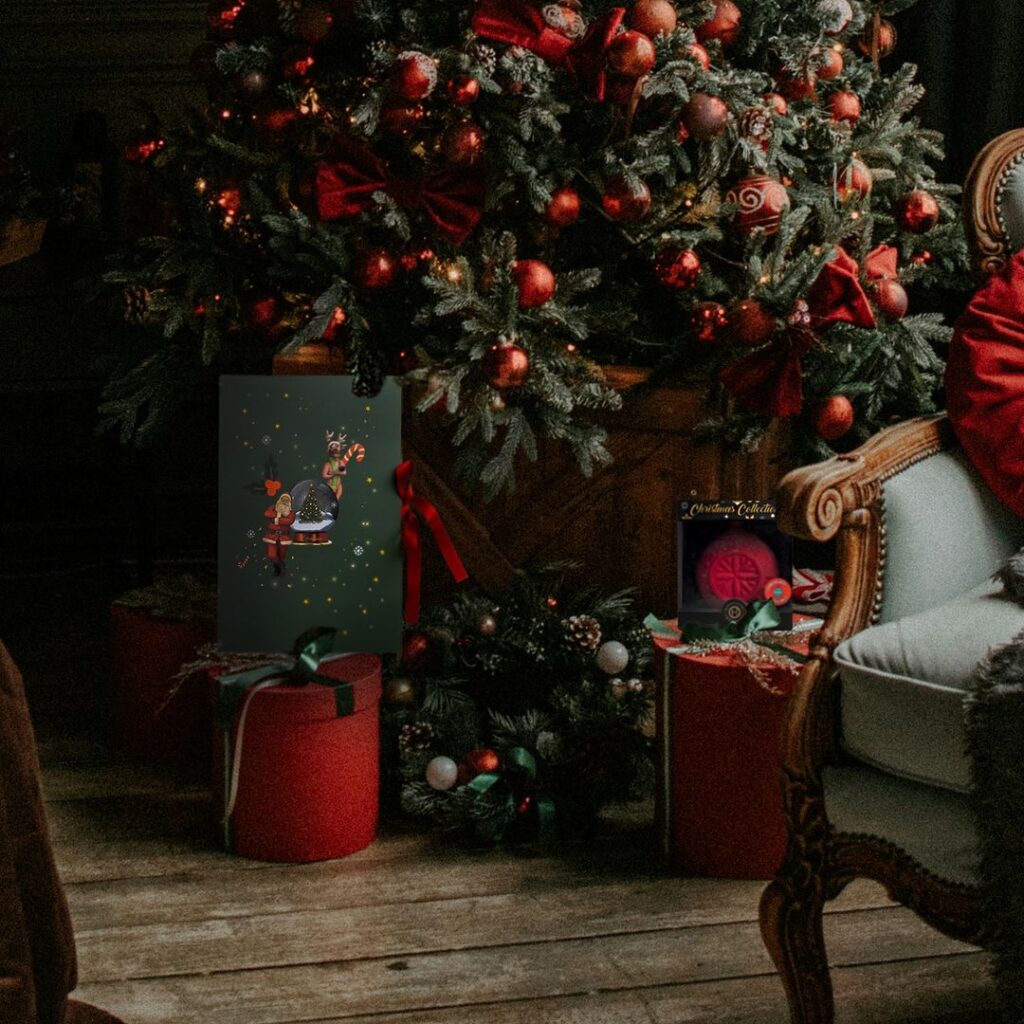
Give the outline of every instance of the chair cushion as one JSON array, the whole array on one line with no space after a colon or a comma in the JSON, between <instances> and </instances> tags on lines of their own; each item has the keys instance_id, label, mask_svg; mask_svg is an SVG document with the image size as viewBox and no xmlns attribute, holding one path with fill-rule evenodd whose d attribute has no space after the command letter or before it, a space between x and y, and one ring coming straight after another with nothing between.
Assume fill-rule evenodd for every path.
<instances>
[{"instance_id":1,"label":"chair cushion","mask_svg":"<svg viewBox=\"0 0 1024 1024\"><path fill-rule=\"evenodd\" d=\"M858 759L892 774L960 792L968 792L970 782L962 704L978 663L994 645L1004 643L1024 629L1024 609L1002 594L1002 585L989 580L960 597L915 615L865 630L837 647L834 658L842 683L841 723L844 749Z\"/></svg>"},{"instance_id":2,"label":"chair cushion","mask_svg":"<svg viewBox=\"0 0 1024 1024\"><path fill-rule=\"evenodd\" d=\"M1017 515L1024 515L1024 322L1024 251L1016 253L999 273L990 278L974 296L956 325L950 348L946 374L946 395L949 418L964 449L995 494Z\"/></svg>"}]
</instances>

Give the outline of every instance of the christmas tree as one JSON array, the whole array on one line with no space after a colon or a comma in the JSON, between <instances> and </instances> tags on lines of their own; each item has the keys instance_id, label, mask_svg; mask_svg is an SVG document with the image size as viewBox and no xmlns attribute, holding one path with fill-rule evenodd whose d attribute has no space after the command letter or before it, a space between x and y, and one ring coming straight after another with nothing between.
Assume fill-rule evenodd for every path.
<instances>
[{"instance_id":1,"label":"christmas tree","mask_svg":"<svg viewBox=\"0 0 1024 1024\"><path fill-rule=\"evenodd\" d=\"M167 237L146 239L107 278L122 288L144 288L156 340L148 357L107 389L106 422L147 434L196 368L267 368L271 354L317 340L343 347L358 393L373 393L385 373L401 372L421 389L420 409L451 420L459 470L493 494L513 482L516 455L535 456L539 436L570 444L584 473L610 458L590 410L618 407L622 398L602 380L601 362L633 363L707 382L709 415L700 430L752 448L775 417L796 420L797 457L819 457L863 439L892 417L931 411L948 330L937 313L908 313L907 287L962 283L967 257L952 187L933 180L942 140L910 116L922 93L911 66L881 69L897 40L886 17L914 0L636 0L628 9L604 2L505 0L212 0L194 66L207 84L210 106L183 131L131 151L168 199Z\"/></svg>"},{"instance_id":2,"label":"christmas tree","mask_svg":"<svg viewBox=\"0 0 1024 1024\"><path fill-rule=\"evenodd\" d=\"M318 502L316 495L316 485L311 483L308 490L305 498L299 510L297 517L300 523L306 524L313 523L321 523L324 519L324 513Z\"/></svg>"}]
</instances>

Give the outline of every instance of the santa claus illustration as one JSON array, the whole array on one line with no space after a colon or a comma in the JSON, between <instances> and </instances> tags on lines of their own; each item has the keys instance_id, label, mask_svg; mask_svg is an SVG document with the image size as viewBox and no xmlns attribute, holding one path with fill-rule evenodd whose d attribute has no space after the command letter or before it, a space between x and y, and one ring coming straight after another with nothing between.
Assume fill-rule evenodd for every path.
<instances>
[{"instance_id":1,"label":"santa claus illustration","mask_svg":"<svg viewBox=\"0 0 1024 1024\"><path fill-rule=\"evenodd\" d=\"M275 504L265 510L264 515L269 521L263 539L266 544L267 557L272 565L275 577L282 575L285 566L286 547L292 543L290 528L295 519L290 492L284 492L278 498Z\"/></svg>"}]
</instances>

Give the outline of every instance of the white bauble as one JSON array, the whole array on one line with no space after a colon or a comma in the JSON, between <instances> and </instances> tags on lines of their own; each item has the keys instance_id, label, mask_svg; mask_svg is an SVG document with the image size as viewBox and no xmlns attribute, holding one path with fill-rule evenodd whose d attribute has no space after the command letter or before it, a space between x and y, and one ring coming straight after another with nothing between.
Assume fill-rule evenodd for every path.
<instances>
[{"instance_id":1,"label":"white bauble","mask_svg":"<svg viewBox=\"0 0 1024 1024\"><path fill-rule=\"evenodd\" d=\"M445 756L436 756L426 766L425 774L426 780L433 789L440 791L450 790L456 783L458 774L458 764L452 759Z\"/></svg>"},{"instance_id":2,"label":"white bauble","mask_svg":"<svg viewBox=\"0 0 1024 1024\"><path fill-rule=\"evenodd\" d=\"M615 675L623 671L629 663L629 651L622 643L613 640L604 642L598 649L595 660L599 668L609 675Z\"/></svg>"},{"instance_id":3,"label":"white bauble","mask_svg":"<svg viewBox=\"0 0 1024 1024\"><path fill-rule=\"evenodd\" d=\"M848 0L820 0L818 7L818 14L821 19L823 30L828 34L835 35L845 31L853 17L853 10Z\"/></svg>"}]
</instances>

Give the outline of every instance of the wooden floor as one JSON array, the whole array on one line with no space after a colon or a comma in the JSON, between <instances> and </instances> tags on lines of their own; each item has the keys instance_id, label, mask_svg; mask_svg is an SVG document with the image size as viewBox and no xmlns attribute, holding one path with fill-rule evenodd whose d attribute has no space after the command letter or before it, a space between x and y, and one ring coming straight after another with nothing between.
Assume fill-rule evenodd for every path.
<instances>
[{"instance_id":1,"label":"wooden floor","mask_svg":"<svg viewBox=\"0 0 1024 1024\"><path fill-rule=\"evenodd\" d=\"M761 883L675 878L662 871L648 831L620 825L597 843L552 854L465 851L422 835L394 831L360 854L338 862L306 866L276 866L245 861L217 851L209 826L207 800L201 788L177 785L160 774L122 768L87 750L73 754L43 743L45 786L58 858L78 935L81 997L121 1015L128 1024L481 1024L785 1024L782 990L761 945L755 915ZM857 884L832 906L827 928L841 1024L990 1024L997 1015L981 954L935 934L869 884Z\"/></svg>"}]
</instances>

